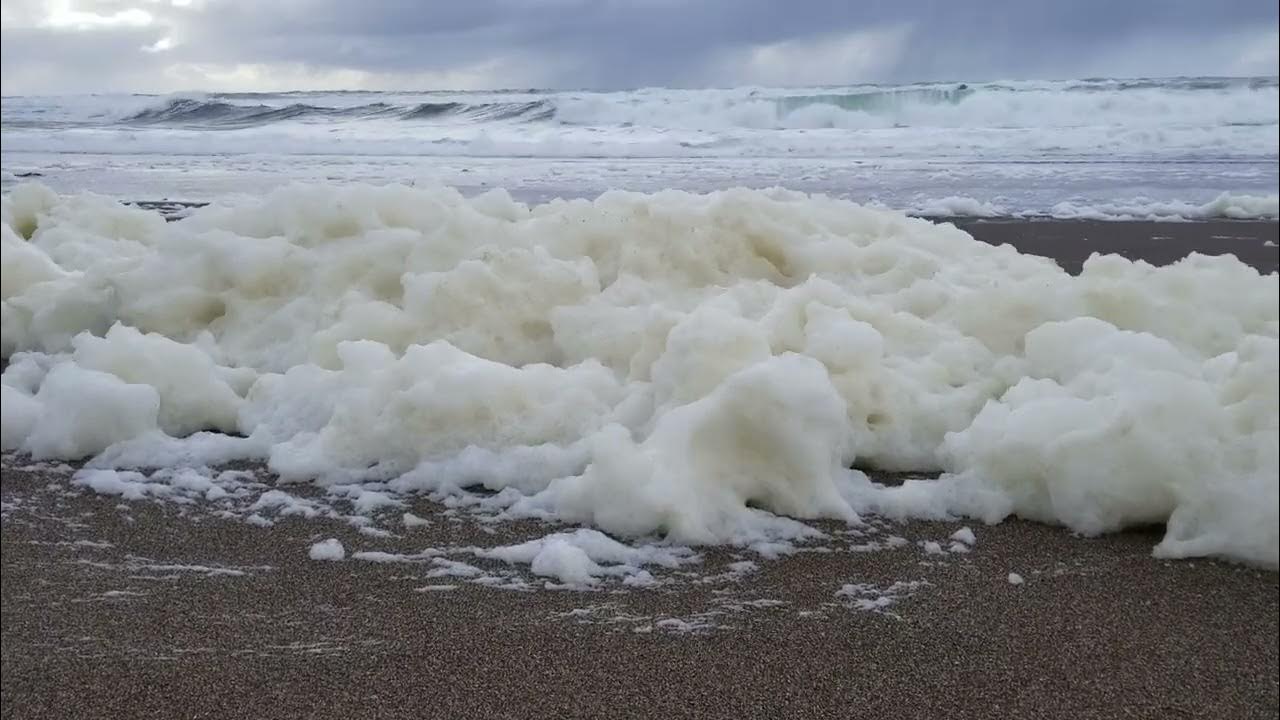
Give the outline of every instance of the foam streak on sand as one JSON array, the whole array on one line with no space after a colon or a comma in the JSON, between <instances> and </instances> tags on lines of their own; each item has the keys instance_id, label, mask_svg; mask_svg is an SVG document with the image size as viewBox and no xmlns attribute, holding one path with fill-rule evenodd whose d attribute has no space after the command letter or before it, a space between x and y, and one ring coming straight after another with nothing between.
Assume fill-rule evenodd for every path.
<instances>
[{"instance_id":1,"label":"foam streak on sand","mask_svg":"<svg viewBox=\"0 0 1280 720\"><path fill-rule=\"evenodd\" d=\"M1278 282L1229 257L1194 256L1167 268L1096 256L1074 277L1046 259L980 243L953 227L831 199L778 191L625 193L526 207L499 191L468 200L450 189L294 186L247 205L206 207L177 222L93 196L60 197L39 186L21 186L3 203L3 446L46 458L96 457L95 468L214 465L236 459L262 459L284 480L327 484L380 483L376 491L454 493L477 484L498 492L474 502L505 516L580 522L626 538L659 535L675 543L771 545L817 534L800 520L832 517L855 525L866 512L913 519L967 515L993 523L1013 513L1096 535L1139 523L1168 522L1162 557L1220 556L1273 568L1277 566ZM945 473L940 480L882 488L852 466ZM600 561L584 550L572 566L582 581Z\"/></svg>"}]
</instances>

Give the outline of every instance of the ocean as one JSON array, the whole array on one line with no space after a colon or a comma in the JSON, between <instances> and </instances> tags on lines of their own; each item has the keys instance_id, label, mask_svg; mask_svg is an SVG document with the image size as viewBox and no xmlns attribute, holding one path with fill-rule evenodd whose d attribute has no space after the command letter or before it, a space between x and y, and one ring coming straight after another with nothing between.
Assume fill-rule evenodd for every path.
<instances>
[{"instance_id":1,"label":"ocean","mask_svg":"<svg viewBox=\"0 0 1280 720\"><path fill-rule=\"evenodd\" d=\"M0 112L0 189L33 178L59 191L87 190L126 200L180 200L202 202L238 195L255 195L290 182L447 185L471 194L502 187L522 202L597 195L611 189L709 191L733 186L774 187L825 194L931 216L1178 217L1276 217L1279 96L1275 77L976 82L795 88L645 89L623 91L377 92L321 92L5 97Z\"/></svg>"}]
</instances>

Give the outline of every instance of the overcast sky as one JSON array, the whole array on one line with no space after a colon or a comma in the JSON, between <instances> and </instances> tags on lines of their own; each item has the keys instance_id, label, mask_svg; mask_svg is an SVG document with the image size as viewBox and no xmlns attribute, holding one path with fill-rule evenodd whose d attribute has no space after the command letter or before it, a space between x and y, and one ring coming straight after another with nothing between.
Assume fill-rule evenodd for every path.
<instances>
[{"instance_id":1,"label":"overcast sky","mask_svg":"<svg viewBox=\"0 0 1280 720\"><path fill-rule=\"evenodd\" d=\"M761 84L831 84L873 81L1277 74L1277 0L774 0L3 0L0 74L4 94L182 90L579 88Z\"/></svg>"}]
</instances>

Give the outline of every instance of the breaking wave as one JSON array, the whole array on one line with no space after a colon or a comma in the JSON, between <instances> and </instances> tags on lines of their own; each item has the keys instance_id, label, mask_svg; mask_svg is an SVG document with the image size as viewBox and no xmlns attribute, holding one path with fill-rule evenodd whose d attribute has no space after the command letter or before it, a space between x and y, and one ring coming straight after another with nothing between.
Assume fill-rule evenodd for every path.
<instances>
[{"instance_id":1,"label":"breaking wave","mask_svg":"<svg viewBox=\"0 0 1280 720\"><path fill-rule=\"evenodd\" d=\"M554 106L550 102L496 103L425 102L406 107L383 102L377 102L345 107L335 107L298 103L276 106L265 104L238 104L218 99L205 100L181 97L167 100L161 105L144 109L123 119L124 124L161 124L205 126L258 126L277 122L302 120L373 119L398 118L408 120L422 120L454 118L480 122L518 119L533 120L548 120L554 113Z\"/></svg>"},{"instance_id":2,"label":"breaking wave","mask_svg":"<svg viewBox=\"0 0 1280 720\"><path fill-rule=\"evenodd\" d=\"M540 121L553 119L556 107L551 101L540 100L536 101L515 103L483 103L473 104L454 102L431 102L419 104L399 115L402 119L417 120L444 117L466 118L477 122L511 120Z\"/></svg>"},{"instance_id":3,"label":"breaking wave","mask_svg":"<svg viewBox=\"0 0 1280 720\"><path fill-rule=\"evenodd\" d=\"M156 125L221 128L255 127L281 122L344 122L387 119L448 124L537 123L597 127L645 127L701 130L810 128L869 129L905 127L990 128L1038 128L1096 126L1151 126L1173 116L1197 126L1238 127L1274 127L1277 123L1277 83L1275 78L1183 78L1167 80L1088 80L1059 83L959 83L899 86L860 86L798 90L751 88L685 90L653 89L613 92L557 91L522 91L475 93L236 93L146 99L150 105L121 112L91 115L80 119L86 124Z\"/></svg>"}]
</instances>

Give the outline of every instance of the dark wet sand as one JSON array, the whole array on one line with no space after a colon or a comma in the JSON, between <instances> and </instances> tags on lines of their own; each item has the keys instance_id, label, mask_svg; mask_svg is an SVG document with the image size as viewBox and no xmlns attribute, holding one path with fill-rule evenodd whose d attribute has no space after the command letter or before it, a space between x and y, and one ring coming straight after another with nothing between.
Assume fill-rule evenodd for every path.
<instances>
[{"instance_id":1,"label":"dark wet sand","mask_svg":"<svg viewBox=\"0 0 1280 720\"><path fill-rule=\"evenodd\" d=\"M1093 253L1118 254L1133 260L1142 260L1157 265L1171 264L1193 251L1209 255L1230 254L1265 273L1276 272L1280 261L1280 224L1275 221L1239 221L1173 222L1062 220L984 220L968 218L945 219L979 239L992 244L1011 244L1020 251L1054 258L1063 268L1073 273L1078 272L1084 261Z\"/></svg>"},{"instance_id":2,"label":"dark wet sand","mask_svg":"<svg viewBox=\"0 0 1280 720\"><path fill-rule=\"evenodd\" d=\"M295 520L260 529L240 522L178 516L176 507L87 495L66 496L66 477L19 470L21 462L5 456L2 467L0 713L6 718L400 718L793 718L1111 718L1275 718L1280 710L1280 585L1277 574L1211 561L1160 562L1149 555L1162 529L1085 540L1060 529L1019 521L975 528L979 542L972 553L938 560L914 546L868 553L814 551L762 564L759 572L740 581L692 582L633 592L506 591L424 578L418 565L309 561L306 548L318 537L339 537L349 549L410 552L431 546L508 543L545 534L549 528L531 523L499 526L493 535L473 521L451 521L425 500L411 509L434 523L387 539L365 537L338 521ZM1213 244L1212 235L1241 237L1238 254L1257 267L1274 270L1276 223L1142 223L982 223L968 228L985 241L1012 242L1027 251L1051 244L1044 233L1075 231L1152 261L1161 258L1148 235L1180 237L1180 252ZM842 583L929 582L881 614L844 607L833 594ZM914 523L883 528L913 541L945 539L960 524ZM661 618L706 619L720 626L703 632L635 631ZM146 562L242 568L237 576L139 570ZM717 549L697 570L703 576L740 557ZM431 582L459 584L453 591L414 592ZM742 605L761 599L784 602L769 608ZM1006 581L1010 571L1026 577L1021 587ZM593 609L580 618L563 616L573 609Z\"/></svg>"}]
</instances>

